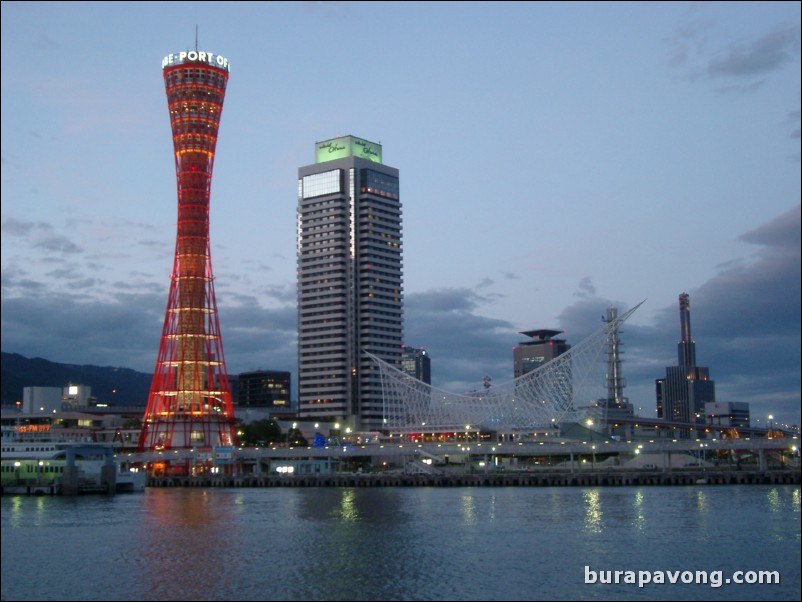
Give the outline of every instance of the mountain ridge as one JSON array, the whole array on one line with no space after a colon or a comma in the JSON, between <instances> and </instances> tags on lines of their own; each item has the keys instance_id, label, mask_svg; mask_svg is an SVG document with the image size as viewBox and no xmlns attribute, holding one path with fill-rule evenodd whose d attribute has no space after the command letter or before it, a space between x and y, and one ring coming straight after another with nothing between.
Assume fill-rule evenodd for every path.
<instances>
[{"instance_id":1,"label":"mountain ridge","mask_svg":"<svg viewBox=\"0 0 802 602\"><path fill-rule=\"evenodd\" d=\"M71 384L91 386L93 396L100 403L122 406L146 406L152 379L152 375L120 367L68 364L59 363L38 357L30 358L14 353L0 352L0 385L3 405L13 405L22 400L24 388L33 386L62 388Z\"/></svg>"}]
</instances>

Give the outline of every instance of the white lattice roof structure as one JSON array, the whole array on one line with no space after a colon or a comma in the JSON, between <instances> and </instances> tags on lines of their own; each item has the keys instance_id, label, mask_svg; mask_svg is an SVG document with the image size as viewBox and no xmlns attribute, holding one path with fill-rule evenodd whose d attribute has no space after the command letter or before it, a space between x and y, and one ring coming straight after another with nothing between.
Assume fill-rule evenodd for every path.
<instances>
[{"instance_id":1,"label":"white lattice roof structure","mask_svg":"<svg viewBox=\"0 0 802 602\"><path fill-rule=\"evenodd\" d=\"M564 422L578 422L588 415L596 405L597 400L606 397L606 353L609 337L615 335L620 325L640 307L641 303L631 309L553 360L520 377L475 393L457 394L438 389L406 374L375 356L368 354L380 369L383 391L385 428L393 432L430 431L464 431L468 425L472 430L479 429L513 431L543 429Z\"/></svg>"}]
</instances>

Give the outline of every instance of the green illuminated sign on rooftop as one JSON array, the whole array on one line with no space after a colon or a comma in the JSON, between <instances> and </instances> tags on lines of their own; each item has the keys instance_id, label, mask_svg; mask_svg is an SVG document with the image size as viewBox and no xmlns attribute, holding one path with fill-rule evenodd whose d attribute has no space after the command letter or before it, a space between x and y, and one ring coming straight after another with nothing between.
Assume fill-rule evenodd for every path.
<instances>
[{"instance_id":1,"label":"green illuminated sign on rooftop","mask_svg":"<svg viewBox=\"0 0 802 602\"><path fill-rule=\"evenodd\" d=\"M380 163L382 162L382 153L381 146L382 145L352 136L345 136L317 143L316 146L316 164L352 156L358 157Z\"/></svg>"}]
</instances>

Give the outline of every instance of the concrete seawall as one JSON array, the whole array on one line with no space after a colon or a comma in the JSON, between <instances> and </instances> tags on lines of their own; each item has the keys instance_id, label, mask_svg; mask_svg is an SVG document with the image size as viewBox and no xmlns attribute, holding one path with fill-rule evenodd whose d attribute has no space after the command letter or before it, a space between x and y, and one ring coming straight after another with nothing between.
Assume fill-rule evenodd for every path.
<instances>
[{"instance_id":1,"label":"concrete seawall","mask_svg":"<svg viewBox=\"0 0 802 602\"><path fill-rule=\"evenodd\" d=\"M146 484L150 487L221 487L225 488L254 487L484 487L629 486L746 485L751 484L798 485L802 482L799 469L793 470L717 472L634 473L630 472L467 474L429 475L379 474L349 474L280 476L256 475L201 477L151 477Z\"/></svg>"}]
</instances>

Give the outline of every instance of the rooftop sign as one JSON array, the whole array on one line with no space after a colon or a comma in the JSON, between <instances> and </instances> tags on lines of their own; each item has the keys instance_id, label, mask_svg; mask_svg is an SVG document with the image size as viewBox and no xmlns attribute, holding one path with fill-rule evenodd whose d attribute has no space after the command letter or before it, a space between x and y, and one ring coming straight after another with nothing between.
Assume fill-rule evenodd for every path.
<instances>
[{"instance_id":1,"label":"rooftop sign","mask_svg":"<svg viewBox=\"0 0 802 602\"><path fill-rule=\"evenodd\" d=\"M317 143L316 146L316 164L352 156L361 158L380 163L382 162L382 148L380 144L375 143L349 135Z\"/></svg>"},{"instance_id":2,"label":"rooftop sign","mask_svg":"<svg viewBox=\"0 0 802 602\"><path fill-rule=\"evenodd\" d=\"M180 64L193 63L201 63L206 64L230 71L230 65L228 59L222 56L208 52L198 51L183 51L176 54L171 53L162 59L162 69Z\"/></svg>"}]
</instances>

